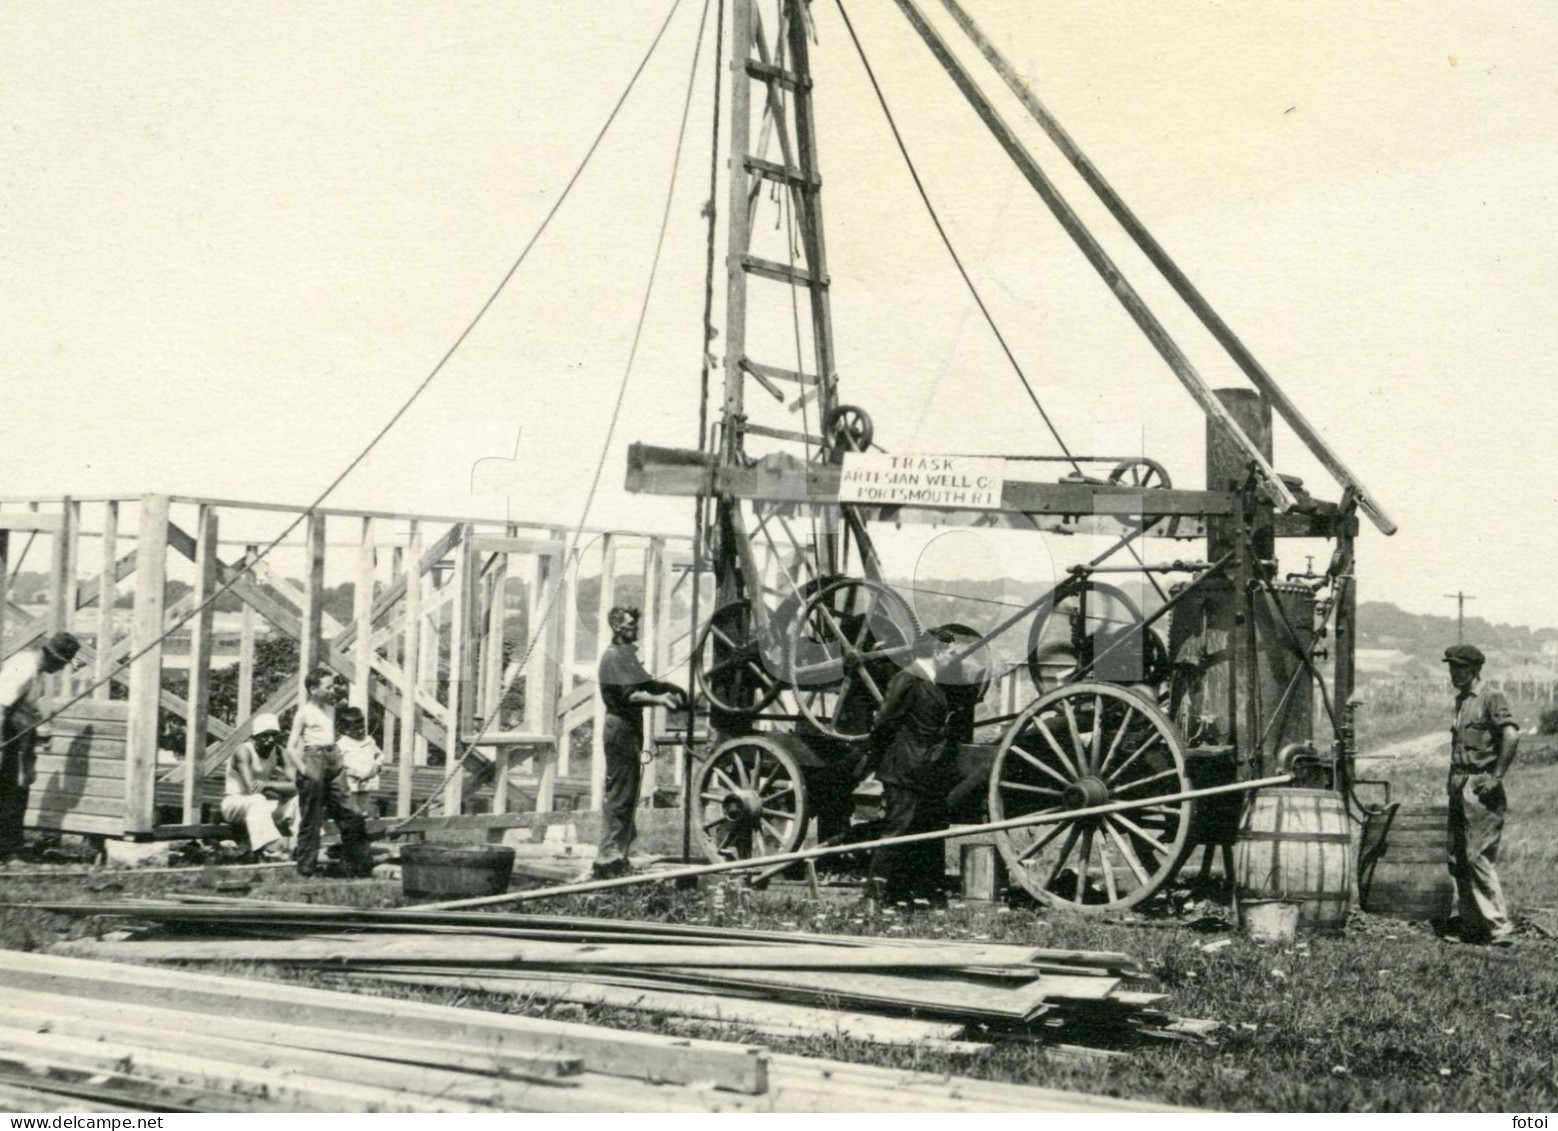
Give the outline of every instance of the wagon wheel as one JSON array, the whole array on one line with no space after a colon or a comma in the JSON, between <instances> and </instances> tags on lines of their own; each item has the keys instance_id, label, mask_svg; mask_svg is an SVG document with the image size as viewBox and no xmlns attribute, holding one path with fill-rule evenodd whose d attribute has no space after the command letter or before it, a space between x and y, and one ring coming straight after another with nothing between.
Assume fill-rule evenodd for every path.
<instances>
[{"instance_id":1,"label":"wagon wheel","mask_svg":"<svg viewBox=\"0 0 1558 1131\"><path fill-rule=\"evenodd\" d=\"M1079 668L1092 663L1095 654L1101 656L1120 635L1134 628L1145 619L1132 597L1113 585L1090 580L1085 583L1085 617L1083 595L1076 587L1034 618L1029 635L1028 666L1031 681L1042 695L1074 679ZM1141 630L1139 655L1129 644L1113 649L1105 659L1106 670L1122 672L1122 682L1164 683L1171 671L1167 647L1154 629ZM1099 678L1098 674L1090 672L1088 678ZM1135 656L1139 663L1128 662Z\"/></svg>"},{"instance_id":2,"label":"wagon wheel","mask_svg":"<svg viewBox=\"0 0 1558 1131\"><path fill-rule=\"evenodd\" d=\"M838 405L829 412L824 423L824 434L833 453L864 452L871 446L874 435L874 427L870 417L863 409L849 405Z\"/></svg>"},{"instance_id":3,"label":"wagon wheel","mask_svg":"<svg viewBox=\"0 0 1558 1131\"><path fill-rule=\"evenodd\" d=\"M1107 683L1084 682L1060 688L1034 701L1014 722L1001 741L990 776L989 814L992 821L1127 802L1149 802L1139 809L999 831L996 841L1014 879L1041 902L1093 913L1132 907L1156 893L1173 875L1187 853L1193 802L1159 800L1191 789L1181 742L1169 719L1155 706L1131 692Z\"/></svg>"},{"instance_id":4,"label":"wagon wheel","mask_svg":"<svg viewBox=\"0 0 1558 1131\"><path fill-rule=\"evenodd\" d=\"M809 598L791 628L787 671L802 715L820 733L836 739L853 740L866 737L893 675L912 661L912 644L921 627L910 606L897 592L878 582L847 578L827 586Z\"/></svg>"},{"instance_id":5,"label":"wagon wheel","mask_svg":"<svg viewBox=\"0 0 1558 1131\"><path fill-rule=\"evenodd\" d=\"M698 835L705 855L712 861L748 858L792 851L801 846L808 814L803 775L791 754L769 736L752 735L728 740L717 748L699 767L694 787L697 800Z\"/></svg>"},{"instance_id":6,"label":"wagon wheel","mask_svg":"<svg viewBox=\"0 0 1558 1131\"><path fill-rule=\"evenodd\" d=\"M764 666L759 640L753 626L752 608L746 600L736 600L723 605L715 612L700 637L695 654L694 668L699 686L715 709L734 714L754 714L772 703L782 689L780 683Z\"/></svg>"}]
</instances>

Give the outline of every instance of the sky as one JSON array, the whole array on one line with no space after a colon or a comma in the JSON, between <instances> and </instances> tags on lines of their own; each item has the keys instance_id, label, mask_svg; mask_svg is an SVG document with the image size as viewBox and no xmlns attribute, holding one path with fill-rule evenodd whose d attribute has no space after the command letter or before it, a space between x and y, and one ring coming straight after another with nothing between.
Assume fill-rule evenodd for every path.
<instances>
[{"instance_id":1,"label":"sky","mask_svg":"<svg viewBox=\"0 0 1558 1131\"><path fill-rule=\"evenodd\" d=\"M306 504L339 474L456 343L555 204L668 12L672 1L503 3L57 3L0 4L0 375L7 398L0 495L171 493ZM1558 480L1548 472L1558 258L1557 22L1527 2L1233 5L1209 0L1096 4L965 0L966 7L1205 294L1401 526L1391 539L1366 526L1359 559L1361 597L1449 615L1457 589L1476 595L1470 611L1494 620L1558 627L1545 557L1558 519ZM695 445L710 147L711 29L692 72L702 3L681 0L659 47L550 227L411 409L328 499L333 506L484 513L572 524L590 497L590 526L686 532L689 505L623 492L626 444ZM945 226L1061 432L1078 451L1138 443L1185 487L1200 484L1202 417L886 0L845 1ZM831 1L816 0L813 56L841 399L867 407L890 451L1046 454L1056 450L935 238ZM979 80L1215 387L1243 383L992 75L969 55ZM1275 462L1325 498L1337 488L1279 424ZM663 214L670 217L632 368L627 365ZM671 163L690 75L695 81L674 192Z\"/></svg>"}]
</instances>

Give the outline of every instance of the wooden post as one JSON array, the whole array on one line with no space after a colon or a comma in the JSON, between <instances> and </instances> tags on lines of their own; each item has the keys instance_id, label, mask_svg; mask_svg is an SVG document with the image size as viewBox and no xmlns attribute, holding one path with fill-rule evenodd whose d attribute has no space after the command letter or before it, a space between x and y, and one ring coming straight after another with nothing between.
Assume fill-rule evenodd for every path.
<instances>
[{"instance_id":1,"label":"wooden post","mask_svg":"<svg viewBox=\"0 0 1558 1131\"><path fill-rule=\"evenodd\" d=\"M555 615L562 623L560 690L563 700L573 692L575 680L574 665L577 652L578 598L578 573L583 557L576 552L571 559L563 558L558 583L564 587L560 595ZM568 728L564 719L559 717L556 724L559 744L558 775L569 777L572 753Z\"/></svg>"},{"instance_id":2,"label":"wooden post","mask_svg":"<svg viewBox=\"0 0 1558 1131\"><path fill-rule=\"evenodd\" d=\"M132 621L127 734L125 773L125 832L148 833L155 827L155 781L158 740L158 715L161 687L163 616L169 500L166 495L146 495L141 498L138 530L135 602Z\"/></svg>"},{"instance_id":3,"label":"wooden post","mask_svg":"<svg viewBox=\"0 0 1558 1131\"><path fill-rule=\"evenodd\" d=\"M418 730L416 699L419 677L421 645L421 609L422 579L421 575L422 539L419 523L413 519L410 523L410 540L404 557L407 583L405 589L404 606L405 616L401 691L402 715L400 722L400 739L396 812L398 817L409 817L412 811L412 788Z\"/></svg>"},{"instance_id":4,"label":"wooden post","mask_svg":"<svg viewBox=\"0 0 1558 1131\"><path fill-rule=\"evenodd\" d=\"M217 585L218 515L211 505L200 505L196 537L195 584L192 600L197 611L189 623L190 635L185 755L182 800L184 824L197 824L202 820L201 805L205 771L204 756L207 743L212 646L213 607L208 603Z\"/></svg>"},{"instance_id":5,"label":"wooden post","mask_svg":"<svg viewBox=\"0 0 1558 1131\"><path fill-rule=\"evenodd\" d=\"M119 502L110 501L105 504L101 541L101 567L98 598L99 602L93 699L107 700L111 697L110 676L113 666L109 659L113 644L116 591L115 582Z\"/></svg>"},{"instance_id":6,"label":"wooden post","mask_svg":"<svg viewBox=\"0 0 1558 1131\"><path fill-rule=\"evenodd\" d=\"M355 677L351 689L350 704L368 714L370 693L372 649L372 612L375 594L376 562L374 520L370 517L363 517L361 526L356 584L354 589L353 616L357 632L353 646Z\"/></svg>"},{"instance_id":7,"label":"wooden post","mask_svg":"<svg viewBox=\"0 0 1558 1131\"><path fill-rule=\"evenodd\" d=\"M1261 496L1248 523L1240 512L1228 518L1208 519L1208 559L1214 561L1234 550L1237 556L1228 572L1234 614L1229 635L1231 671L1229 717L1241 765L1248 765L1255 774L1263 773L1260 739L1263 730L1258 693L1258 649L1252 585L1261 561L1274 553L1272 506ZM1225 431L1209 419L1206 432L1207 490L1236 493L1248 478L1252 462L1250 454L1229 438ZM1272 455L1272 419L1270 405L1251 389L1218 389L1215 396L1268 465Z\"/></svg>"},{"instance_id":8,"label":"wooden post","mask_svg":"<svg viewBox=\"0 0 1558 1131\"><path fill-rule=\"evenodd\" d=\"M644 549L642 576L643 607L642 612L643 631L640 642L640 651L651 674L658 679L665 675L665 632L660 584L660 566L664 545L663 538L651 537ZM658 749L652 744L662 730L663 714L659 708L651 708L646 713L645 741L649 749ZM658 785L658 761L652 760L642 773L640 796L652 796Z\"/></svg>"},{"instance_id":9,"label":"wooden post","mask_svg":"<svg viewBox=\"0 0 1558 1131\"><path fill-rule=\"evenodd\" d=\"M310 672L322 662L324 655L322 635L322 604L324 585L324 565L326 542L326 515L315 513L307 515L304 555L305 587L301 606L299 653L299 703L307 702L308 692L304 682Z\"/></svg>"},{"instance_id":10,"label":"wooden post","mask_svg":"<svg viewBox=\"0 0 1558 1131\"><path fill-rule=\"evenodd\" d=\"M67 497L62 502L59 527L53 538L50 572L48 631L52 633L69 629L75 608L76 588L74 577L76 523L74 519L80 507ZM58 696L65 692L73 676L68 669L47 677L44 682L50 696Z\"/></svg>"},{"instance_id":11,"label":"wooden post","mask_svg":"<svg viewBox=\"0 0 1558 1131\"><path fill-rule=\"evenodd\" d=\"M595 660L598 666L600 655L610 643L609 611L615 601L615 566L616 544L614 535L609 533L601 536L602 555L597 616ZM605 765L605 747L604 740L605 708L597 689L594 701L592 736L592 753L589 778L590 786L589 809L598 812L603 804Z\"/></svg>"},{"instance_id":12,"label":"wooden post","mask_svg":"<svg viewBox=\"0 0 1558 1131\"><path fill-rule=\"evenodd\" d=\"M395 757L398 751L397 738L397 717L386 709L381 713L382 731L380 738L380 745L387 757ZM404 552L402 547L396 545L391 552L389 580L392 585L399 577L403 568ZM395 658L393 646L391 646L390 657Z\"/></svg>"},{"instance_id":13,"label":"wooden post","mask_svg":"<svg viewBox=\"0 0 1558 1131\"><path fill-rule=\"evenodd\" d=\"M537 652L529 661L526 703L527 728L554 737L553 745L537 754L537 779L536 812L551 812L555 805L555 787L566 737L558 717L562 675L559 668L564 636L564 620L573 617L559 588L566 582L566 560L561 553L537 555L532 579L527 624L527 640L537 638ZM562 545L564 531L552 531L552 536Z\"/></svg>"},{"instance_id":14,"label":"wooden post","mask_svg":"<svg viewBox=\"0 0 1558 1131\"><path fill-rule=\"evenodd\" d=\"M506 614L506 586L509 557L507 552L499 552L484 586L487 597L485 627L480 654L481 693L479 714L486 730L505 729L501 706L504 695L504 668L503 645ZM493 799L491 812L507 813L511 748L506 746L493 747Z\"/></svg>"},{"instance_id":15,"label":"wooden post","mask_svg":"<svg viewBox=\"0 0 1558 1131\"><path fill-rule=\"evenodd\" d=\"M237 692L236 723L242 725L253 713L253 679L255 663L255 646L256 640L254 608L244 600L241 604ZM251 544L246 547L244 566L258 554L258 545Z\"/></svg>"},{"instance_id":16,"label":"wooden post","mask_svg":"<svg viewBox=\"0 0 1558 1131\"><path fill-rule=\"evenodd\" d=\"M473 543L474 528L466 524L456 554L455 567L451 581L454 591L449 602L450 628L448 671L448 737L446 747L446 778L444 788L444 815L454 816L462 813L465 782L463 735L469 731L473 702L473 683L471 669L471 643L475 625L474 606L476 571L480 556Z\"/></svg>"}]
</instances>

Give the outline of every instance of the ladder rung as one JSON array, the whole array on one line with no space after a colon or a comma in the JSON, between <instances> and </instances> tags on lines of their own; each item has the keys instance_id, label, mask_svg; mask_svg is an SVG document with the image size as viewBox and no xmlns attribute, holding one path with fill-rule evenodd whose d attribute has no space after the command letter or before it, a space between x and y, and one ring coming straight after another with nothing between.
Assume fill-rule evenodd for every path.
<instances>
[{"instance_id":1,"label":"ladder rung","mask_svg":"<svg viewBox=\"0 0 1558 1131\"><path fill-rule=\"evenodd\" d=\"M827 280L816 280L807 270L749 255L742 257L742 267L751 273L764 277L794 285L813 286L828 286Z\"/></svg>"},{"instance_id":2,"label":"ladder rung","mask_svg":"<svg viewBox=\"0 0 1558 1131\"><path fill-rule=\"evenodd\" d=\"M744 426L743 431L748 435L754 435L809 444L814 447L823 447L821 438L804 433L774 428L749 423Z\"/></svg>"},{"instance_id":3,"label":"ladder rung","mask_svg":"<svg viewBox=\"0 0 1558 1131\"><path fill-rule=\"evenodd\" d=\"M743 357L740 364L743 370L757 377L814 386L818 383L818 378L814 375L763 364Z\"/></svg>"},{"instance_id":4,"label":"ladder rung","mask_svg":"<svg viewBox=\"0 0 1558 1131\"><path fill-rule=\"evenodd\" d=\"M802 170L793 166L788 166L751 156L745 159L746 169L760 176L790 186L816 190L821 187L821 178L816 175L809 176Z\"/></svg>"},{"instance_id":5,"label":"ladder rung","mask_svg":"<svg viewBox=\"0 0 1558 1131\"><path fill-rule=\"evenodd\" d=\"M752 78L778 84L788 90L809 90L812 85L810 78L802 78L794 73L756 59L748 59L746 63L746 73Z\"/></svg>"}]
</instances>

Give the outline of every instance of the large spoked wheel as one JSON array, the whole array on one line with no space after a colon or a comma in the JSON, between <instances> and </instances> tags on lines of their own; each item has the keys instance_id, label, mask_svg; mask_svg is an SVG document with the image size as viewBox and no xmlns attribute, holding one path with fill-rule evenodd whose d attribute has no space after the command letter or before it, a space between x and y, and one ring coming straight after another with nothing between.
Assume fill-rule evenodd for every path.
<instances>
[{"instance_id":1,"label":"large spoked wheel","mask_svg":"<svg viewBox=\"0 0 1558 1131\"><path fill-rule=\"evenodd\" d=\"M781 684L765 667L750 605L746 600L738 600L726 604L716 611L701 636L697 647L694 668L699 686L715 709L737 715L754 714L769 705L780 694Z\"/></svg>"},{"instance_id":2,"label":"large spoked wheel","mask_svg":"<svg viewBox=\"0 0 1558 1131\"><path fill-rule=\"evenodd\" d=\"M1089 678L1131 683L1159 684L1166 680L1170 672L1168 651L1160 636L1150 628L1135 633L1135 640L1120 641L1121 636L1132 631L1144 618L1138 605L1128 594L1113 585L1089 580L1083 589L1069 593L1035 617L1030 627L1028 661L1030 680L1042 695L1076 679L1079 669L1099 659L1098 668L1085 674Z\"/></svg>"},{"instance_id":3,"label":"large spoked wheel","mask_svg":"<svg viewBox=\"0 0 1558 1131\"><path fill-rule=\"evenodd\" d=\"M989 812L992 822L1046 813L1056 816L1055 822L997 832L997 844L1014 879L1040 902L1086 912L1103 912L1132 907L1156 893L1175 873L1188 849L1193 802L1161 800L1191 789L1181 742L1168 718L1155 706L1134 693L1107 683L1084 682L1058 689L1034 701L1010 726L997 752L989 783ZM1067 818L1067 812L1124 802L1145 803L1141 807L1093 817Z\"/></svg>"},{"instance_id":4,"label":"large spoked wheel","mask_svg":"<svg viewBox=\"0 0 1558 1131\"><path fill-rule=\"evenodd\" d=\"M920 630L918 620L906 601L893 589L870 580L846 579L828 585L807 600L791 630L787 670L801 714L818 733L837 739L858 740L867 736L893 674L912 663L912 644Z\"/></svg>"},{"instance_id":5,"label":"large spoked wheel","mask_svg":"<svg viewBox=\"0 0 1558 1131\"><path fill-rule=\"evenodd\" d=\"M698 834L703 851L710 861L743 859L793 851L800 846L806 829L807 805L805 786L799 764L781 743L766 735L751 735L725 741L698 768L695 789Z\"/></svg>"}]
</instances>

